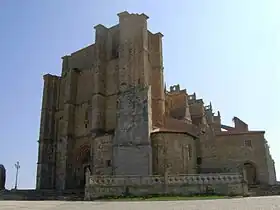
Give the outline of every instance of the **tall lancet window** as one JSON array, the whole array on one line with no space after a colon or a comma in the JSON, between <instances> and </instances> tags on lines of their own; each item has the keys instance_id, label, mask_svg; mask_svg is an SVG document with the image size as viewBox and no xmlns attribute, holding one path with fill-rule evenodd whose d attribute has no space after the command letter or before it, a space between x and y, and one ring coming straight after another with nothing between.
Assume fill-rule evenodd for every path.
<instances>
[{"instance_id":1,"label":"tall lancet window","mask_svg":"<svg viewBox=\"0 0 280 210\"><path fill-rule=\"evenodd\" d=\"M89 122L89 109L86 109L84 119L84 124L85 128L88 128Z\"/></svg>"}]
</instances>

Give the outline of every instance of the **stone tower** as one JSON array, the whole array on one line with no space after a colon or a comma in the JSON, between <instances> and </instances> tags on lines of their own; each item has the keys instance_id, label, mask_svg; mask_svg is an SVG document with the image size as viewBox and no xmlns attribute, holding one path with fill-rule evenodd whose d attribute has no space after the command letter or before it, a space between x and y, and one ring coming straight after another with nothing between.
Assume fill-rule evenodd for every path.
<instances>
[{"instance_id":1,"label":"stone tower","mask_svg":"<svg viewBox=\"0 0 280 210\"><path fill-rule=\"evenodd\" d=\"M150 82L150 74L151 70L148 57L148 43L147 16L143 14L140 15L124 12L119 14L120 32L119 71L119 81L120 93L117 102L117 126L114 138L113 139L113 158L114 175L148 175L152 173L151 169L152 165L152 152L150 139L151 125L151 95L149 86Z\"/></svg>"}]
</instances>

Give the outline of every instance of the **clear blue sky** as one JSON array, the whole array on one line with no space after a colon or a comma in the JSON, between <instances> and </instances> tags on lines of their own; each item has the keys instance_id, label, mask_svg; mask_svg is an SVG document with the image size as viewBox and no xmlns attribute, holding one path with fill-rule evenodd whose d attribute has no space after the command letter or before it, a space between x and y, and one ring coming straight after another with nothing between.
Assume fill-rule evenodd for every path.
<instances>
[{"instance_id":1,"label":"clear blue sky","mask_svg":"<svg viewBox=\"0 0 280 210\"><path fill-rule=\"evenodd\" d=\"M22 1L16 0L0 0L0 59L1 63L0 104L0 162L6 166L7 172L7 188L14 186L15 172L14 164L18 159L21 164L19 183L19 188L30 188L35 187L39 124L43 81L42 77L44 73L60 74L61 68L61 57L85 46L91 44L94 40L94 26L99 23L109 26L116 24L118 20L117 13L126 10L130 12L146 13L149 17L149 28L154 32L162 32L164 36L164 55L165 77L168 85L179 83L191 93L195 91L199 97L203 97L206 103L211 101L216 111L220 109L223 123L231 124L232 117L237 116L246 121L251 129L266 129L266 137L271 147L272 154L276 162L278 177L280 177L280 153L277 153L279 137L277 131L280 127L280 99L279 95L280 77L280 0L168 0L164 1L154 0L105 0L101 1L93 0L51 0L47 1L29 0Z\"/></svg>"}]
</instances>

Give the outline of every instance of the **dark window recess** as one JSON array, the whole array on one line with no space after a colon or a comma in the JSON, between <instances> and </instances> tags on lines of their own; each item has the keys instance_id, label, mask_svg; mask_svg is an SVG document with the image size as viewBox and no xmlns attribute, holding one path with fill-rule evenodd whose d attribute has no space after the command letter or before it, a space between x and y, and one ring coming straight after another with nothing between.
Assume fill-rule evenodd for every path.
<instances>
[{"instance_id":1,"label":"dark window recess","mask_svg":"<svg viewBox=\"0 0 280 210\"><path fill-rule=\"evenodd\" d=\"M112 59L115 59L119 57L119 54L118 47L114 47L112 50Z\"/></svg>"},{"instance_id":2,"label":"dark window recess","mask_svg":"<svg viewBox=\"0 0 280 210\"><path fill-rule=\"evenodd\" d=\"M88 127L89 117L89 107L85 112L85 118L84 125L86 129Z\"/></svg>"},{"instance_id":3,"label":"dark window recess","mask_svg":"<svg viewBox=\"0 0 280 210\"><path fill-rule=\"evenodd\" d=\"M188 155L189 161L192 157L192 145L189 144L188 147Z\"/></svg>"},{"instance_id":4,"label":"dark window recess","mask_svg":"<svg viewBox=\"0 0 280 210\"><path fill-rule=\"evenodd\" d=\"M197 157L197 165L201 165L202 164L202 160L201 157Z\"/></svg>"},{"instance_id":5,"label":"dark window recess","mask_svg":"<svg viewBox=\"0 0 280 210\"><path fill-rule=\"evenodd\" d=\"M107 167L110 167L111 165L111 160L107 160L106 163Z\"/></svg>"},{"instance_id":6,"label":"dark window recess","mask_svg":"<svg viewBox=\"0 0 280 210\"><path fill-rule=\"evenodd\" d=\"M252 141L250 140L245 140L244 143L246 147L252 147Z\"/></svg>"},{"instance_id":7,"label":"dark window recess","mask_svg":"<svg viewBox=\"0 0 280 210\"><path fill-rule=\"evenodd\" d=\"M88 121L89 119L89 110L86 110L85 113L85 121Z\"/></svg>"}]
</instances>

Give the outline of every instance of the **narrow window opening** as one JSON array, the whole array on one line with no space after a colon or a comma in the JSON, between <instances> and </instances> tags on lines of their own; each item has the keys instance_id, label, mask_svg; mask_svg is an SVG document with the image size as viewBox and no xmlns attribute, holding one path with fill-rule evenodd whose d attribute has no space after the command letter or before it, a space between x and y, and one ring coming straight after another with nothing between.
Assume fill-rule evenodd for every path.
<instances>
[{"instance_id":1,"label":"narrow window opening","mask_svg":"<svg viewBox=\"0 0 280 210\"><path fill-rule=\"evenodd\" d=\"M197 165L201 165L202 164L202 160L201 157L197 157Z\"/></svg>"},{"instance_id":2,"label":"narrow window opening","mask_svg":"<svg viewBox=\"0 0 280 210\"><path fill-rule=\"evenodd\" d=\"M106 163L107 167L111 167L111 160L107 160Z\"/></svg>"},{"instance_id":3,"label":"narrow window opening","mask_svg":"<svg viewBox=\"0 0 280 210\"><path fill-rule=\"evenodd\" d=\"M190 144L187 146L188 150L188 159L191 160L192 156L192 146Z\"/></svg>"}]
</instances>

